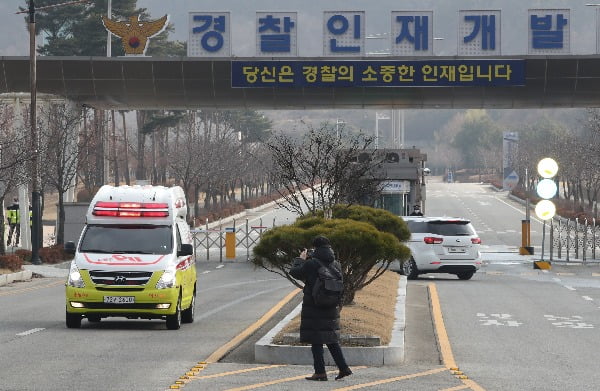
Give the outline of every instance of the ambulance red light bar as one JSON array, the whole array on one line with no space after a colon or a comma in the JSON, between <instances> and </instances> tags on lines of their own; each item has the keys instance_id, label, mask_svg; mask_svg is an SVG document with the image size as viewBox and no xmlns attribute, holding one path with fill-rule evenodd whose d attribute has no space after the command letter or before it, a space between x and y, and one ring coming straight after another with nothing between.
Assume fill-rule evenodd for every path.
<instances>
[{"instance_id":1,"label":"ambulance red light bar","mask_svg":"<svg viewBox=\"0 0 600 391\"><path fill-rule=\"evenodd\" d=\"M151 203L129 202L114 202L98 201L95 205L92 213L94 216L117 217L168 217L169 215L167 203Z\"/></svg>"}]
</instances>

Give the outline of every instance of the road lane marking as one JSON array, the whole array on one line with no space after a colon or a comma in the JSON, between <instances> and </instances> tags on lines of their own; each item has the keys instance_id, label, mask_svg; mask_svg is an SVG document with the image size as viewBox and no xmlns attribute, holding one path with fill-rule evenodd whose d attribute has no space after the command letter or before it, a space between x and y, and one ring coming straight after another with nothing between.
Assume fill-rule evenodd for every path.
<instances>
[{"instance_id":1,"label":"road lane marking","mask_svg":"<svg viewBox=\"0 0 600 391\"><path fill-rule=\"evenodd\" d=\"M275 368L287 366L283 364L279 364L277 365L273 365L263 366L232 371L225 372L209 375L195 376L194 380L210 379L228 376L257 371Z\"/></svg>"},{"instance_id":2,"label":"road lane marking","mask_svg":"<svg viewBox=\"0 0 600 391\"><path fill-rule=\"evenodd\" d=\"M301 291L298 287L286 296L278 303L268 311L258 320L227 343L211 354L205 361L208 363L212 363L217 362L227 353L256 331L278 312L278 311Z\"/></svg>"},{"instance_id":3,"label":"road lane marking","mask_svg":"<svg viewBox=\"0 0 600 391\"><path fill-rule=\"evenodd\" d=\"M566 285L562 285L567 289L572 291L576 291L577 290L573 287Z\"/></svg>"},{"instance_id":4,"label":"road lane marking","mask_svg":"<svg viewBox=\"0 0 600 391\"><path fill-rule=\"evenodd\" d=\"M589 301L593 301L594 299L588 296L582 296L583 299Z\"/></svg>"},{"instance_id":5,"label":"road lane marking","mask_svg":"<svg viewBox=\"0 0 600 391\"><path fill-rule=\"evenodd\" d=\"M261 327L267 322L285 305L301 291L301 289L296 288L287 295L267 312L259 319L231 340L211 354L206 360L202 361L203 365L202 368L204 369L206 365L217 362ZM182 376L179 378L186 378L186 381L190 381L195 379L195 376L190 378L189 376ZM174 385L179 388L181 386L177 383Z\"/></svg>"},{"instance_id":6,"label":"road lane marking","mask_svg":"<svg viewBox=\"0 0 600 391\"><path fill-rule=\"evenodd\" d=\"M428 288L430 293L432 309L434 320L434 324L437 332L443 363L448 369L457 367L453 354L445 326L442 313L437 290L435 283L429 283Z\"/></svg>"},{"instance_id":7,"label":"road lane marking","mask_svg":"<svg viewBox=\"0 0 600 391\"><path fill-rule=\"evenodd\" d=\"M24 332L18 333L15 335L20 336L25 336L41 331L45 330L45 328L33 328L35 329L31 329Z\"/></svg>"},{"instance_id":8,"label":"road lane marking","mask_svg":"<svg viewBox=\"0 0 600 391\"><path fill-rule=\"evenodd\" d=\"M59 281L55 281L51 283L44 285L37 286L19 289L11 290L3 292L0 293L0 297L14 295L22 293L25 293L41 289L53 287L58 285L62 285L66 284L64 279L60 279Z\"/></svg>"},{"instance_id":9,"label":"road lane marking","mask_svg":"<svg viewBox=\"0 0 600 391\"><path fill-rule=\"evenodd\" d=\"M311 375L311 373L308 374L278 379L267 382L259 383L252 384L240 387L227 389L224 391L242 391L255 389L277 384L299 380L303 380L306 377ZM336 375L338 371L335 370L331 371L327 371L327 374L331 376ZM354 370L363 369L367 366L357 366L351 368Z\"/></svg>"},{"instance_id":10,"label":"road lane marking","mask_svg":"<svg viewBox=\"0 0 600 391\"><path fill-rule=\"evenodd\" d=\"M436 285L435 283L429 283L428 286L431 302L432 311L436 333L438 337L438 341L442 355L443 362L447 369L458 368L453 355L448 335L446 330ZM463 383L468 385L474 391L485 391L485 389L480 386L475 382L469 379L460 379Z\"/></svg>"},{"instance_id":11,"label":"road lane marking","mask_svg":"<svg viewBox=\"0 0 600 391\"><path fill-rule=\"evenodd\" d=\"M215 268L218 269L223 268L225 265L221 264L222 265L219 265Z\"/></svg>"},{"instance_id":12,"label":"road lane marking","mask_svg":"<svg viewBox=\"0 0 600 391\"><path fill-rule=\"evenodd\" d=\"M379 380L367 383L359 384L347 387L338 388L332 389L339 391L348 391L390 383L399 381L418 377L427 376L438 373L447 371L447 368L438 368L426 371L412 374L405 375L397 377Z\"/></svg>"},{"instance_id":13,"label":"road lane marking","mask_svg":"<svg viewBox=\"0 0 600 391\"><path fill-rule=\"evenodd\" d=\"M450 388L442 389L438 390L441 391L457 391L466 389L470 388L469 385L464 384L462 385Z\"/></svg>"}]
</instances>

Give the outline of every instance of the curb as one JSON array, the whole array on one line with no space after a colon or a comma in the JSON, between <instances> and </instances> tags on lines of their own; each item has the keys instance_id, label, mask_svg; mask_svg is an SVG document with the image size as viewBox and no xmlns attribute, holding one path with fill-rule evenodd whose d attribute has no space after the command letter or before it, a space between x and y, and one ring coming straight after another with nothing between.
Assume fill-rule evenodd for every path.
<instances>
[{"instance_id":1,"label":"curb","mask_svg":"<svg viewBox=\"0 0 600 391\"><path fill-rule=\"evenodd\" d=\"M405 356L404 352L405 310L407 281L405 276L400 276L395 311L395 320L392 332L392 337L389 345L373 347L342 347L348 365L359 365L378 366L403 364ZM255 362L271 364L313 365L313 360L310 346L275 345L270 342L286 324L290 322L296 315L300 313L302 304L299 304L296 308L255 344ZM331 366L335 365L330 354L325 354L325 364Z\"/></svg>"},{"instance_id":2,"label":"curb","mask_svg":"<svg viewBox=\"0 0 600 391\"><path fill-rule=\"evenodd\" d=\"M0 286L4 286L16 281L23 281L32 279L33 274L31 270L23 270L23 271L7 274L1 274L0 277Z\"/></svg>"}]
</instances>

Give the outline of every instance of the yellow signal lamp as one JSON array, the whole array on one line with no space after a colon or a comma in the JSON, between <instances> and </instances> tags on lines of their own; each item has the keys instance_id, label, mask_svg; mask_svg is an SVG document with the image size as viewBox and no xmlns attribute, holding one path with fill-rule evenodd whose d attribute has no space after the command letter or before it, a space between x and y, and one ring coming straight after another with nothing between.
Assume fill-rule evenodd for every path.
<instances>
[{"instance_id":1,"label":"yellow signal lamp","mask_svg":"<svg viewBox=\"0 0 600 391\"><path fill-rule=\"evenodd\" d=\"M535 212L538 217L543 220L549 220L554 216L556 212L556 208L553 202L548 200L542 200L537 203L535 208Z\"/></svg>"},{"instance_id":2,"label":"yellow signal lamp","mask_svg":"<svg viewBox=\"0 0 600 391\"><path fill-rule=\"evenodd\" d=\"M545 178L552 178L557 174L558 170L558 164L554 159L550 158L545 158L540 160L538 164L537 168L539 175Z\"/></svg>"}]
</instances>

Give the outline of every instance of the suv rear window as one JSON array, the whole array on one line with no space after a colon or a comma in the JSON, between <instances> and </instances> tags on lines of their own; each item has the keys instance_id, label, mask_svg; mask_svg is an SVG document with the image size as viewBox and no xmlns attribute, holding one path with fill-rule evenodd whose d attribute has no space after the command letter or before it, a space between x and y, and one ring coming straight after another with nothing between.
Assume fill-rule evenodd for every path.
<instances>
[{"instance_id":1,"label":"suv rear window","mask_svg":"<svg viewBox=\"0 0 600 391\"><path fill-rule=\"evenodd\" d=\"M444 236L465 236L476 235L471 225L468 221L436 221L426 222L408 221L408 229L413 233L429 233Z\"/></svg>"}]
</instances>

